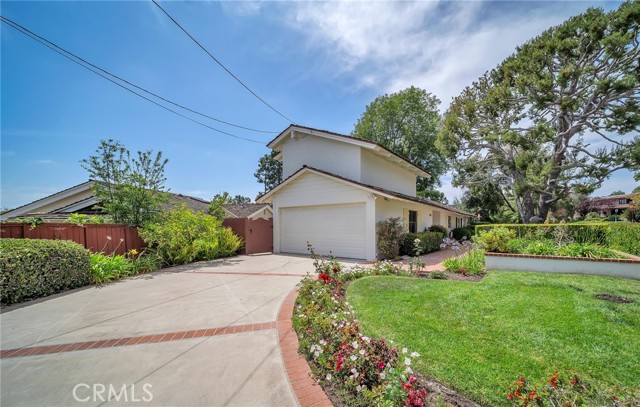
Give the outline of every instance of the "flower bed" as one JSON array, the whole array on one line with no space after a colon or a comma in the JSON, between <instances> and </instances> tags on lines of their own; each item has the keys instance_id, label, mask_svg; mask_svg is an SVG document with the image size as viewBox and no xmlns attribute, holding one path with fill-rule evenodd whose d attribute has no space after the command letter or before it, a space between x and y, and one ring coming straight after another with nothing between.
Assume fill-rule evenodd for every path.
<instances>
[{"instance_id":1,"label":"flower bed","mask_svg":"<svg viewBox=\"0 0 640 407\"><path fill-rule=\"evenodd\" d=\"M419 354L410 352L405 348L397 349L391 340L364 336L350 306L346 300L343 284L348 281L368 275L408 275L412 274L388 262L376 263L370 270L357 266L345 270L334 260L325 261L314 254L314 263L319 277L307 277L299 284L299 293L294 310L293 325L298 335L300 352L306 355L312 370L322 384L330 388L330 392L343 400L345 405L358 406L386 405L391 406L426 406L427 391L419 386L411 368L412 361Z\"/></svg>"}]
</instances>

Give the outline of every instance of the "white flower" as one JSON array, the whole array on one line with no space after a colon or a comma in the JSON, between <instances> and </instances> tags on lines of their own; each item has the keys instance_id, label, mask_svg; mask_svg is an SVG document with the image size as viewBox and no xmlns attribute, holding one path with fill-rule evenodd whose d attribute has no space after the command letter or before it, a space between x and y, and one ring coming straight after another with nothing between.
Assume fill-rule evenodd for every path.
<instances>
[{"instance_id":1,"label":"white flower","mask_svg":"<svg viewBox=\"0 0 640 407\"><path fill-rule=\"evenodd\" d=\"M363 355L364 357L365 353L365 351L366 350L362 349L359 351L360 355Z\"/></svg>"},{"instance_id":2,"label":"white flower","mask_svg":"<svg viewBox=\"0 0 640 407\"><path fill-rule=\"evenodd\" d=\"M327 374L326 376L326 380L329 381L333 380L332 379L332 375L331 374Z\"/></svg>"},{"instance_id":3,"label":"white flower","mask_svg":"<svg viewBox=\"0 0 640 407\"><path fill-rule=\"evenodd\" d=\"M324 346L328 344L327 343L325 340L321 339L319 342L320 344Z\"/></svg>"},{"instance_id":4,"label":"white flower","mask_svg":"<svg viewBox=\"0 0 640 407\"><path fill-rule=\"evenodd\" d=\"M411 363L411 359L409 358L405 358L404 363L405 365L409 366Z\"/></svg>"},{"instance_id":5,"label":"white flower","mask_svg":"<svg viewBox=\"0 0 640 407\"><path fill-rule=\"evenodd\" d=\"M402 348L402 353L405 354L409 351L408 350L405 346L405 348Z\"/></svg>"},{"instance_id":6,"label":"white flower","mask_svg":"<svg viewBox=\"0 0 640 407\"><path fill-rule=\"evenodd\" d=\"M415 352L413 352L409 355L413 358L421 356L418 354L420 353Z\"/></svg>"},{"instance_id":7,"label":"white flower","mask_svg":"<svg viewBox=\"0 0 640 407\"><path fill-rule=\"evenodd\" d=\"M353 361L357 360L357 356L355 355L351 355L350 359Z\"/></svg>"},{"instance_id":8,"label":"white flower","mask_svg":"<svg viewBox=\"0 0 640 407\"><path fill-rule=\"evenodd\" d=\"M414 372L412 370L408 365L405 370L407 372L411 374Z\"/></svg>"},{"instance_id":9,"label":"white flower","mask_svg":"<svg viewBox=\"0 0 640 407\"><path fill-rule=\"evenodd\" d=\"M386 379L386 374L383 372L379 373L380 380L381 379L383 380Z\"/></svg>"},{"instance_id":10,"label":"white flower","mask_svg":"<svg viewBox=\"0 0 640 407\"><path fill-rule=\"evenodd\" d=\"M362 386L358 385L357 387L356 385L356 391L359 392L362 390Z\"/></svg>"},{"instance_id":11,"label":"white flower","mask_svg":"<svg viewBox=\"0 0 640 407\"><path fill-rule=\"evenodd\" d=\"M353 346L354 349L357 349L358 348L358 344L357 342L353 342L352 346Z\"/></svg>"}]
</instances>

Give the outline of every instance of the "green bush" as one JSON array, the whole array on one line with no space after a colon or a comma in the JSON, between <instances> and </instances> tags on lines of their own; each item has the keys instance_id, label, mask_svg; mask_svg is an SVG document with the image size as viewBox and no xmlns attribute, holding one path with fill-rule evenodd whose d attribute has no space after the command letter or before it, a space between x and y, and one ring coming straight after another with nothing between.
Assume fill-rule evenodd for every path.
<instances>
[{"instance_id":1,"label":"green bush","mask_svg":"<svg viewBox=\"0 0 640 407\"><path fill-rule=\"evenodd\" d=\"M391 217L386 220L378 222L376 230L377 232L377 243L378 257L381 259L393 259L398 256L401 242L402 226L401 219L398 217Z\"/></svg>"},{"instance_id":2,"label":"green bush","mask_svg":"<svg viewBox=\"0 0 640 407\"><path fill-rule=\"evenodd\" d=\"M464 239L466 236L466 239L471 239L474 234L474 229L467 227L459 227L461 228L456 228L452 230L452 237L457 240L460 241Z\"/></svg>"},{"instance_id":3,"label":"green bush","mask_svg":"<svg viewBox=\"0 0 640 407\"><path fill-rule=\"evenodd\" d=\"M151 250L147 248L141 254L129 252L130 258L130 268L133 274L139 274L152 272L159 269L162 265L162 261L155 251Z\"/></svg>"},{"instance_id":4,"label":"green bush","mask_svg":"<svg viewBox=\"0 0 640 407\"><path fill-rule=\"evenodd\" d=\"M183 205L161 215L159 220L146 224L140 231L141 236L149 246L153 248L164 263L171 265L190 263L194 261L207 260L233 255L242 245L242 240L227 228L223 228L220 221L213 216L199 212L194 212Z\"/></svg>"},{"instance_id":5,"label":"green bush","mask_svg":"<svg viewBox=\"0 0 640 407\"><path fill-rule=\"evenodd\" d=\"M516 237L516 233L512 230L502 227L491 229L478 235L477 241L481 244L486 251L502 253L508 252L508 242Z\"/></svg>"},{"instance_id":6,"label":"green bush","mask_svg":"<svg viewBox=\"0 0 640 407\"><path fill-rule=\"evenodd\" d=\"M505 228L513 231L517 238L534 239L549 239L557 241L559 235L564 235L566 241L573 243L592 243L628 253L634 255L640 255L640 224L633 222L598 223L591 222L587 223L553 224L504 224L476 225L476 235L479 236L495 228Z\"/></svg>"},{"instance_id":7,"label":"green bush","mask_svg":"<svg viewBox=\"0 0 640 407\"><path fill-rule=\"evenodd\" d=\"M443 260L443 265L446 271L460 273L466 275L483 275L485 271L485 264L484 251L479 249L472 250L460 256Z\"/></svg>"},{"instance_id":8,"label":"green bush","mask_svg":"<svg viewBox=\"0 0 640 407\"><path fill-rule=\"evenodd\" d=\"M414 248L416 238L421 240L419 244L420 250L419 255L440 250L440 245L444 237L443 233L437 232L422 232L420 233L407 233L402 235L400 239L400 254L412 256L416 255Z\"/></svg>"},{"instance_id":9,"label":"green bush","mask_svg":"<svg viewBox=\"0 0 640 407\"><path fill-rule=\"evenodd\" d=\"M448 236L448 230L444 226L438 225L433 225L429 227L428 227L427 231L432 232L439 232L444 236L442 237Z\"/></svg>"},{"instance_id":10,"label":"green bush","mask_svg":"<svg viewBox=\"0 0 640 407\"><path fill-rule=\"evenodd\" d=\"M584 218L585 221L600 221L601 219L600 215L596 212L590 212L586 214Z\"/></svg>"},{"instance_id":11,"label":"green bush","mask_svg":"<svg viewBox=\"0 0 640 407\"><path fill-rule=\"evenodd\" d=\"M133 274L130 261L122 255L105 255L101 253L93 253L90 258L92 279L94 283L101 284L129 276Z\"/></svg>"},{"instance_id":12,"label":"green bush","mask_svg":"<svg viewBox=\"0 0 640 407\"><path fill-rule=\"evenodd\" d=\"M91 283L90 258L90 252L80 245L71 241L57 240L22 239L1 239L0 244L0 276L1 298L3 304L11 304L50 295L74 288L80 287Z\"/></svg>"},{"instance_id":13,"label":"green bush","mask_svg":"<svg viewBox=\"0 0 640 407\"><path fill-rule=\"evenodd\" d=\"M543 255L576 257L599 258L618 258L623 257L616 254L610 249L594 243L569 243L561 244L549 239L538 240L528 239L513 239L508 244L508 252L520 254Z\"/></svg>"}]
</instances>

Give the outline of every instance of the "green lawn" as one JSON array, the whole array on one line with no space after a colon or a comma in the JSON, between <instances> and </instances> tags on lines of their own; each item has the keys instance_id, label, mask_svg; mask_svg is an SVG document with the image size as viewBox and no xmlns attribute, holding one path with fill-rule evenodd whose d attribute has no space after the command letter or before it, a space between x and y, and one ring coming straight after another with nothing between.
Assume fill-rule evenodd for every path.
<instances>
[{"instance_id":1,"label":"green lawn","mask_svg":"<svg viewBox=\"0 0 640 407\"><path fill-rule=\"evenodd\" d=\"M405 346L422 354L415 362L414 368L425 375L437 378L484 405L509 406L505 394L509 384L522 374L530 381L542 381L556 370L567 371L573 370L600 380L607 384L620 384L636 389L640 387L640 281L591 276L559 275L535 273L491 272L479 283L392 277L370 277L351 282L347 294L366 335L396 340L398 346ZM620 304L596 299L595 295L603 293L613 294L636 300L634 304Z\"/></svg>"}]
</instances>

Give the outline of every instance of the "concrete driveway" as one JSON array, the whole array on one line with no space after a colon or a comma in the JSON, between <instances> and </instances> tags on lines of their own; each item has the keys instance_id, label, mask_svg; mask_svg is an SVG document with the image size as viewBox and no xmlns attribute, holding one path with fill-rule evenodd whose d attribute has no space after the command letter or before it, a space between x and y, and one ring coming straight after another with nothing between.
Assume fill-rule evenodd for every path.
<instances>
[{"instance_id":1,"label":"concrete driveway","mask_svg":"<svg viewBox=\"0 0 640 407\"><path fill-rule=\"evenodd\" d=\"M0 317L1 341L1 406L47 405L74 405L91 406L109 403L174 406L297 406L282 363L275 326L278 311L283 300L307 272L313 272L312 261L307 257L277 255L243 256L173 268L100 287L92 287L4 311Z\"/></svg>"}]
</instances>

